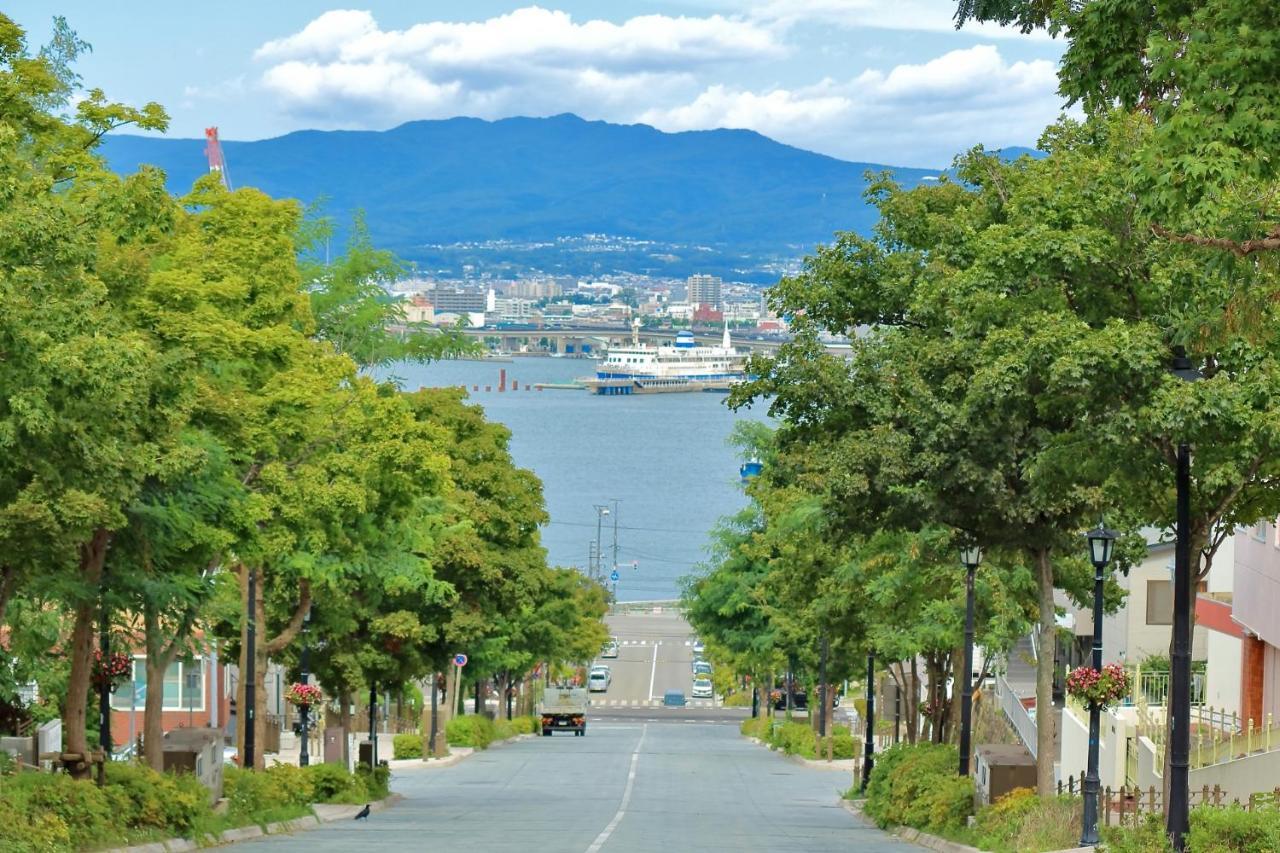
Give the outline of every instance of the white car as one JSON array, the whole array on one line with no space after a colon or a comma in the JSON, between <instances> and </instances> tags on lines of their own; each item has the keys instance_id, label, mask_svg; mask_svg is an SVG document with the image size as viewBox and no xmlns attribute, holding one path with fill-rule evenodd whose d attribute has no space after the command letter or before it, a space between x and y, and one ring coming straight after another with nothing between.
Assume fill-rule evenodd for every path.
<instances>
[{"instance_id":1,"label":"white car","mask_svg":"<svg viewBox=\"0 0 1280 853\"><path fill-rule=\"evenodd\" d=\"M611 675L607 669L602 670L598 669L593 671L589 674L588 681L588 688L589 692L606 692L610 686L611 680Z\"/></svg>"},{"instance_id":2,"label":"white car","mask_svg":"<svg viewBox=\"0 0 1280 853\"><path fill-rule=\"evenodd\" d=\"M610 641L606 643L601 652L600 657L603 658L617 658L619 645L617 637L613 637Z\"/></svg>"},{"instance_id":3,"label":"white car","mask_svg":"<svg viewBox=\"0 0 1280 853\"><path fill-rule=\"evenodd\" d=\"M695 640L692 649L696 656L701 656L705 651L705 644L700 640Z\"/></svg>"},{"instance_id":4,"label":"white car","mask_svg":"<svg viewBox=\"0 0 1280 853\"><path fill-rule=\"evenodd\" d=\"M706 677L697 677L693 681L691 694L693 698L713 698L714 692L711 680Z\"/></svg>"}]
</instances>

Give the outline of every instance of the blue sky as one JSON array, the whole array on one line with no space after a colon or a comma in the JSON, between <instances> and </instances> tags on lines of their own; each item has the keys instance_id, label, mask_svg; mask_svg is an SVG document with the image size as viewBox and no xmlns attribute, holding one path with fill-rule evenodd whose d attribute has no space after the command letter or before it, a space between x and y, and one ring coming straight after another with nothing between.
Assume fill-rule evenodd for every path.
<instances>
[{"instance_id":1,"label":"blue sky","mask_svg":"<svg viewBox=\"0 0 1280 853\"><path fill-rule=\"evenodd\" d=\"M1063 45L1050 39L986 27L956 33L950 23L954 0L689 0L685 2L546 2L542 5L490 2L369 2L347 5L307 0L198 3L9 1L4 11L27 29L33 46L47 39L51 14L62 14L95 49L78 67L86 83L127 102L160 101L172 116L171 136L193 137L215 124L225 139L258 139L304 128L384 129L414 119L469 115L488 118L573 112L590 119L649 124L670 131L728 127L753 129L786 143L847 159L902 165L940 166L974 143L995 147L1034 143L1041 129L1062 111L1054 74Z\"/></svg>"}]
</instances>

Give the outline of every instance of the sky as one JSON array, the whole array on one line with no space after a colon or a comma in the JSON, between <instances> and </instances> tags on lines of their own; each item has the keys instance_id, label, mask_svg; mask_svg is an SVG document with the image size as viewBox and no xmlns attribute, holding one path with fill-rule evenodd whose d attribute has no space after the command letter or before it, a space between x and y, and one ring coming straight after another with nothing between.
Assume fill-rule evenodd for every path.
<instances>
[{"instance_id":1,"label":"sky","mask_svg":"<svg viewBox=\"0 0 1280 853\"><path fill-rule=\"evenodd\" d=\"M196 137L215 124L224 140L261 139L301 129L386 129L411 120L468 115L487 119L566 113L618 123L645 123L670 132L724 127L752 129L781 142L843 159L906 166L941 167L970 146L1034 145L1042 129L1064 110L1054 74L1064 45L1041 34L1028 36L991 26L953 29L954 0L720 0L503 3L486 0L429 0L340 4L307 0L204 3L8 0L4 12L26 28L33 48L47 40L52 14L62 14L94 50L77 65L85 84L131 104L159 101L171 115L170 136Z\"/></svg>"}]
</instances>

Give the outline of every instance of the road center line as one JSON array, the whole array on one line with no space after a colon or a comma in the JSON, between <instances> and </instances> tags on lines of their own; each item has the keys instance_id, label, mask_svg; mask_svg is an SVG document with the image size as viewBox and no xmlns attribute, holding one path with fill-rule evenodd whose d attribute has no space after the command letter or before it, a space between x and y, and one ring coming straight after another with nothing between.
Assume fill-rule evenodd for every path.
<instances>
[{"instance_id":1,"label":"road center line","mask_svg":"<svg viewBox=\"0 0 1280 853\"><path fill-rule=\"evenodd\" d=\"M656 675L656 665L659 645L655 640L653 647L653 658L652 662L650 684L649 683L648 695L650 699L656 698L653 693Z\"/></svg>"},{"instance_id":2,"label":"road center line","mask_svg":"<svg viewBox=\"0 0 1280 853\"><path fill-rule=\"evenodd\" d=\"M642 728L642 733L632 754L627 780L619 808L611 821L587 849L585 853L598 853L610 837L625 815L631 797L636 775L636 769L639 756L647 731L647 723Z\"/></svg>"}]
</instances>

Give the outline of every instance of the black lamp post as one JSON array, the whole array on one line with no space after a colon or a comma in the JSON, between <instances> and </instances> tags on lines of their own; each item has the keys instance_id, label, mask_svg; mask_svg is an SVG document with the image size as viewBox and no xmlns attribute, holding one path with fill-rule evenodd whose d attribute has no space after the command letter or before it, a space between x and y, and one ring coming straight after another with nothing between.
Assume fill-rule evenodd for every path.
<instances>
[{"instance_id":1,"label":"black lamp post","mask_svg":"<svg viewBox=\"0 0 1280 853\"><path fill-rule=\"evenodd\" d=\"M1095 671L1102 671L1102 633L1104 570L1112 557L1116 533L1108 529L1101 523L1086 534L1090 559L1095 569L1094 583L1092 667ZM1098 844L1098 800L1100 785L1098 766L1099 754L1100 708L1092 702L1089 709L1089 741L1088 764L1083 789L1084 796L1081 846L1092 846Z\"/></svg>"},{"instance_id":2,"label":"black lamp post","mask_svg":"<svg viewBox=\"0 0 1280 853\"><path fill-rule=\"evenodd\" d=\"M970 763L972 710L972 684L975 608L974 593L975 574L982 558L982 550L978 545L970 544L962 548L960 553L961 561L966 569L966 610L964 636L964 664L961 688L962 692L961 707L961 725L959 751L959 776L968 776Z\"/></svg>"},{"instance_id":3,"label":"black lamp post","mask_svg":"<svg viewBox=\"0 0 1280 853\"><path fill-rule=\"evenodd\" d=\"M309 681L309 628L311 617L311 611L309 606L304 616L302 628L302 647L300 659L300 681L305 686ZM304 704L299 707L300 719L300 734L301 738L299 760L299 766L304 767L309 766L309 705Z\"/></svg>"},{"instance_id":4,"label":"black lamp post","mask_svg":"<svg viewBox=\"0 0 1280 853\"><path fill-rule=\"evenodd\" d=\"M862 777L860 787L861 792L865 794L871 773L874 767L875 694L874 690L875 662L874 650L869 647L867 657L867 670L864 756Z\"/></svg>"},{"instance_id":5,"label":"black lamp post","mask_svg":"<svg viewBox=\"0 0 1280 853\"><path fill-rule=\"evenodd\" d=\"M1183 851L1189 827L1189 773L1191 650L1192 637L1191 614L1193 605L1190 536L1190 446L1183 440L1177 447L1176 488L1176 535L1170 687L1168 707L1171 723L1169 750L1169 801L1166 813L1166 830L1176 851ZM1174 347L1171 373L1178 378L1191 383L1203 376L1192 364L1182 347Z\"/></svg>"}]
</instances>

